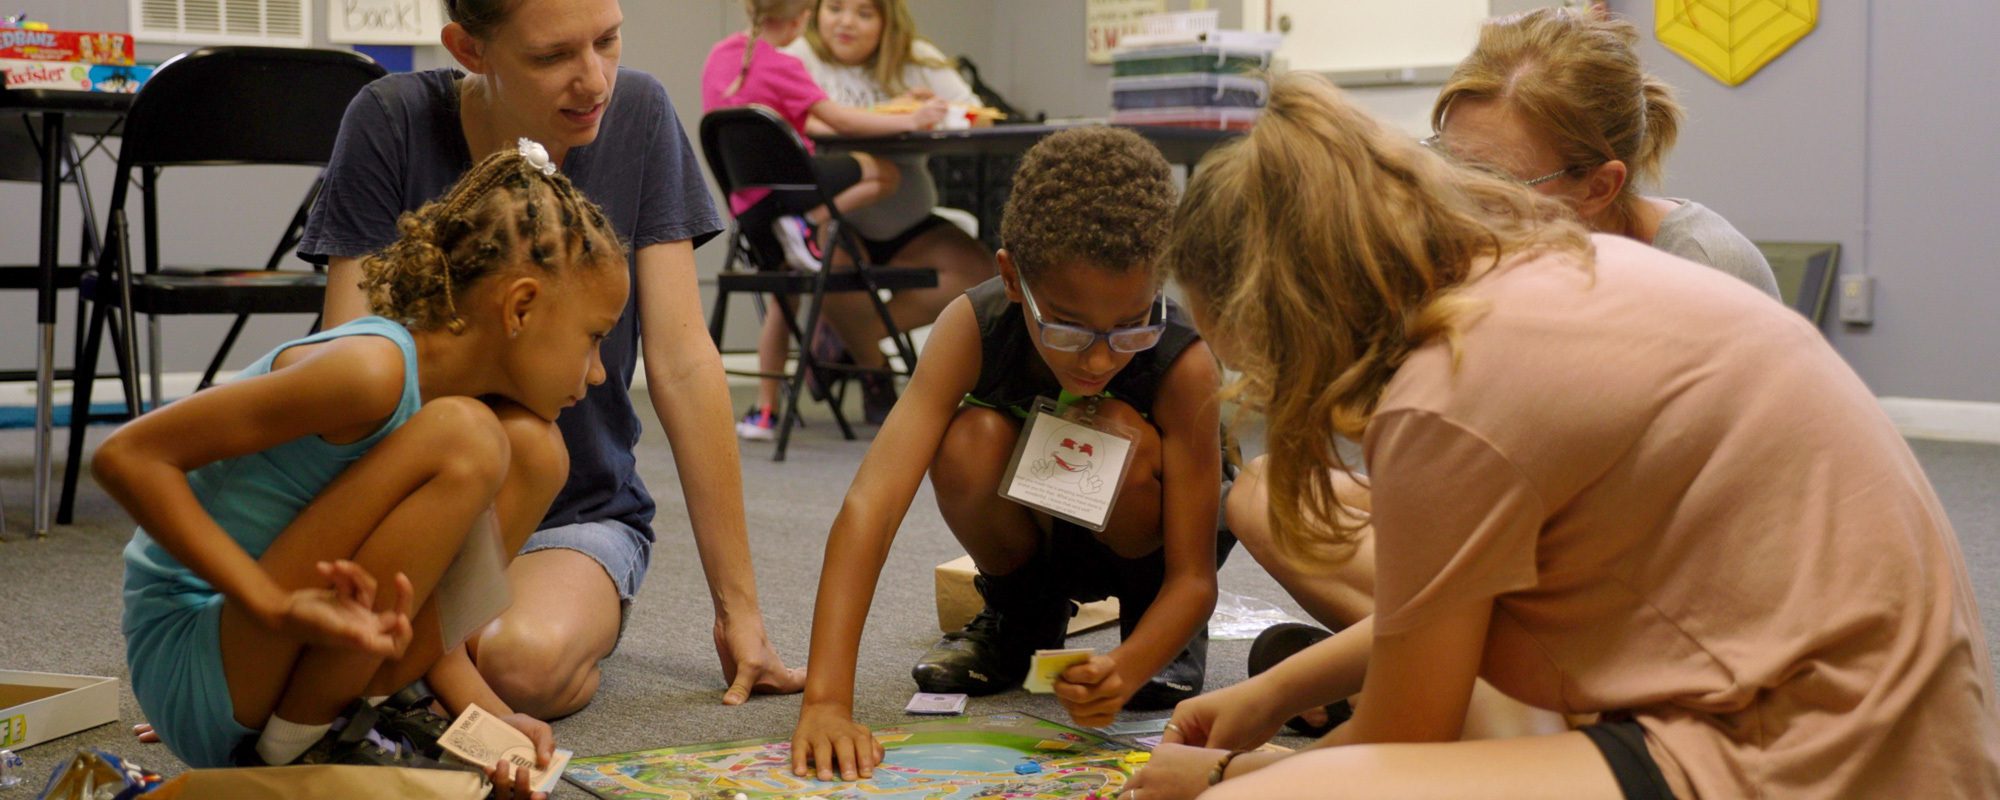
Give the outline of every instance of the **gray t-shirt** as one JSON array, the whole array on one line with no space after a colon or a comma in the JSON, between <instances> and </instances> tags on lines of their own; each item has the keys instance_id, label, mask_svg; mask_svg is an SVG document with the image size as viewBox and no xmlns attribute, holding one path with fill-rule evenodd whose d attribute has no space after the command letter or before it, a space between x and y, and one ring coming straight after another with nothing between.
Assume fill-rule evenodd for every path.
<instances>
[{"instance_id":1,"label":"gray t-shirt","mask_svg":"<svg viewBox=\"0 0 2000 800\"><path fill-rule=\"evenodd\" d=\"M1667 198L1669 202L1679 203L1678 207L1662 219L1652 245L1659 250L1711 267L1740 279L1773 298L1781 298L1772 268L1752 242L1718 214L1695 201Z\"/></svg>"},{"instance_id":2,"label":"gray t-shirt","mask_svg":"<svg viewBox=\"0 0 2000 800\"><path fill-rule=\"evenodd\" d=\"M455 69L389 75L372 83L349 104L325 176L326 184L309 218L299 252L308 262L323 263L331 257L361 257L395 241L397 217L443 195L472 164L460 118ZM599 205L636 256L628 261L637 287L636 251L650 245L689 239L699 246L722 228L693 152L662 84L643 72L621 68L595 142L569 151L561 169L589 200ZM557 420L572 458L569 479L542 522L542 528L615 518L650 537L654 504L637 474L633 450L643 430L629 398L640 338L636 289L601 351L608 379Z\"/></svg>"}]
</instances>

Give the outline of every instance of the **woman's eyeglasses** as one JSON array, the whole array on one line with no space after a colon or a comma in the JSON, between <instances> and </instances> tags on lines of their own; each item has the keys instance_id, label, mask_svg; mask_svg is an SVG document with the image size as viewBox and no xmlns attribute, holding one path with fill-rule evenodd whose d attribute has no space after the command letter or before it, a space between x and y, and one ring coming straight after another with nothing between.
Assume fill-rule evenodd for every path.
<instances>
[{"instance_id":1,"label":"woman's eyeglasses","mask_svg":"<svg viewBox=\"0 0 2000 800\"><path fill-rule=\"evenodd\" d=\"M1166 327L1166 302L1163 292L1156 297L1155 314L1149 315L1149 320L1156 316L1159 321L1140 326L1114 328L1108 331L1101 331L1074 325L1045 321L1035 303L1032 291L1024 279L1020 283L1027 310L1039 327L1041 343L1050 349L1065 352L1082 352L1091 348L1099 339L1103 339L1113 351L1123 353L1136 353L1155 347L1161 339Z\"/></svg>"},{"instance_id":2,"label":"woman's eyeglasses","mask_svg":"<svg viewBox=\"0 0 2000 800\"><path fill-rule=\"evenodd\" d=\"M1572 165L1539 177L1524 179L1513 175L1492 165L1466 161L1459 158L1443 145L1440 134L1435 134L1420 140L1420 144L1455 163L1475 168L1518 183L1524 186L1533 187L1569 175L1579 168Z\"/></svg>"}]
</instances>

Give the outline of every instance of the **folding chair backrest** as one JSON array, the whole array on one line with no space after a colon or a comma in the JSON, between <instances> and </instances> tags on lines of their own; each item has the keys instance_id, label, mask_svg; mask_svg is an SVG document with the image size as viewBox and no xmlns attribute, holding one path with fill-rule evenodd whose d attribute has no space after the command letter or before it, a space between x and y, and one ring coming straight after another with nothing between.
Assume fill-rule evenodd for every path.
<instances>
[{"instance_id":1,"label":"folding chair backrest","mask_svg":"<svg viewBox=\"0 0 2000 800\"><path fill-rule=\"evenodd\" d=\"M31 135L28 128L30 122L17 115L0 115L0 181L38 182L41 177L41 164L37 142L39 131Z\"/></svg>"},{"instance_id":2,"label":"folding chair backrest","mask_svg":"<svg viewBox=\"0 0 2000 800\"><path fill-rule=\"evenodd\" d=\"M710 169L725 195L748 189L767 189L786 213L800 213L822 204L811 158L798 134L772 110L762 106L752 105L715 111L703 116L700 125L701 143Z\"/></svg>"},{"instance_id":3,"label":"folding chair backrest","mask_svg":"<svg viewBox=\"0 0 2000 800\"><path fill-rule=\"evenodd\" d=\"M187 52L167 62L141 87L128 114L120 154L121 167L208 164L285 164L323 166L330 158L346 106L364 86L387 72L370 58L350 51L267 47L213 47Z\"/></svg>"}]
</instances>

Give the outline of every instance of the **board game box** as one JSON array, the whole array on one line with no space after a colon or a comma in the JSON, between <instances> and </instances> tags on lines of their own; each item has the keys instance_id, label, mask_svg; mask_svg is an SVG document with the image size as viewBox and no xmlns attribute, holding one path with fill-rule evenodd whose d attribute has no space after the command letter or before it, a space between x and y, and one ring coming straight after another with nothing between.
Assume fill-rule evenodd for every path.
<instances>
[{"instance_id":1,"label":"board game box","mask_svg":"<svg viewBox=\"0 0 2000 800\"><path fill-rule=\"evenodd\" d=\"M766 739L695 745L574 759L565 774L568 781L605 800L732 800L740 795L755 800L823 798L829 800L965 800L1002 797L1026 800L1084 800L1115 796L1148 755L1136 746L1020 713L1001 713L877 727L874 733L885 749L885 759L869 781L824 782L792 775L789 739Z\"/></svg>"}]
</instances>

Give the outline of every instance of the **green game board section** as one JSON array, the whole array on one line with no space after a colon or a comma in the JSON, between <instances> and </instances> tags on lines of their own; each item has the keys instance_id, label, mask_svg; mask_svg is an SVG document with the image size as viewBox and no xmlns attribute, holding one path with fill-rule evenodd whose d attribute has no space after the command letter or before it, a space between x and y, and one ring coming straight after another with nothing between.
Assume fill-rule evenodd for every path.
<instances>
[{"instance_id":1,"label":"green game board section","mask_svg":"<svg viewBox=\"0 0 2000 800\"><path fill-rule=\"evenodd\" d=\"M826 800L968 800L972 798L1003 797L1033 800L1081 800L1110 797L1121 790L1137 765L1124 760L1134 747L1026 714L1004 713L879 727L873 731L885 748L885 760L870 781L824 783L791 775L789 740L767 739L693 745L572 760L564 777L600 798L623 800L728 800L740 793L754 800L822 798ZM1023 774L1016 768L1027 763L1039 769Z\"/></svg>"}]
</instances>

